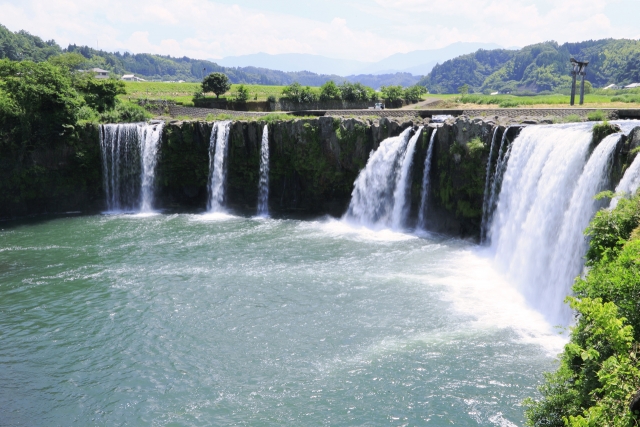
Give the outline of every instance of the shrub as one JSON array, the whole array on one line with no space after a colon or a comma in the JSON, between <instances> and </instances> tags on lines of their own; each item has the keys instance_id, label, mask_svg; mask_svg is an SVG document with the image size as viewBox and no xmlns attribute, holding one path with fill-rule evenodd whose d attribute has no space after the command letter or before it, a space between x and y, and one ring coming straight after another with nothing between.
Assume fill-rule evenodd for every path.
<instances>
[{"instance_id":1,"label":"shrub","mask_svg":"<svg viewBox=\"0 0 640 427\"><path fill-rule=\"evenodd\" d=\"M631 234L640 224L640 196L636 196L630 199L621 198L614 210L602 210L597 213L586 230L585 234L590 238L590 242L586 257L588 265L593 265L604 258L611 258L616 257L624 244Z\"/></svg>"},{"instance_id":2,"label":"shrub","mask_svg":"<svg viewBox=\"0 0 640 427\"><path fill-rule=\"evenodd\" d=\"M615 124L611 124L606 120L602 122L595 124L592 129L593 141L596 144L600 142L609 135L620 132L621 130L619 126Z\"/></svg>"},{"instance_id":3,"label":"shrub","mask_svg":"<svg viewBox=\"0 0 640 427\"><path fill-rule=\"evenodd\" d=\"M423 95L427 93L426 87L419 85L411 86L404 90L404 99L408 102L417 102L421 100Z\"/></svg>"},{"instance_id":4,"label":"shrub","mask_svg":"<svg viewBox=\"0 0 640 427\"><path fill-rule=\"evenodd\" d=\"M499 107L502 108L513 108L518 107L522 104L521 103L515 100L511 99L506 99L508 100L501 100L499 103Z\"/></svg>"},{"instance_id":5,"label":"shrub","mask_svg":"<svg viewBox=\"0 0 640 427\"><path fill-rule=\"evenodd\" d=\"M603 121L607 119L608 117L606 113L605 113L601 110L596 110L598 111L593 111L588 113L587 118L590 121Z\"/></svg>"},{"instance_id":6,"label":"shrub","mask_svg":"<svg viewBox=\"0 0 640 427\"><path fill-rule=\"evenodd\" d=\"M273 103L277 102L275 95L270 95L267 97L267 101L271 103Z\"/></svg>"},{"instance_id":7,"label":"shrub","mask_svg":"<svg viewBox=\"0 0 640 427\"><path fill-rule=\"evenodd\" d=\"M640 346L640 241L636 235L640 221L640 194L630 199L622 199L614 210L601 210L586 231L591 239L587 256L588 262L591 267L585 278L578 278L573 288L575 296L566 298L576 313L576 326L572 328L570 342L566 345L560 360L560 368L554 373L545 375L545 382L539 389L543 399L536 401L529 399L525 402L528 425L536 427L548 426L587 427L593 426L624 427L638 426L637 414L632 414L629 409L629 403L640 387L640 360L638 356Z\"/></svg>"},{"instance_id":8,"label":"shrub","mask_svg":"<svg viewBox=\"0 0 640 427\"><path fill-rule=\"evenodd\" d=\"M571 123L582 122L583 120L579 115L575 114L572 114L565 117L564 116L563 122L567 123Z\"/></svg>"},{"instance_id":9,"label":"shrub","mask_svg":"<svg viewBox=\"0 0 640 427\"><path fill-rule=\"evenodd\" d=\"M339 87L335 83L334 81L330 80L323 84L320 89L320 97L319 97L321 101L340 101L342 98L342 94Z\"/></svg>"},{"instance_id":10,"label":"shrub","mask_svg":"<svg viewBox=\"0 0 640 427\"><path fill-rule=\"evenodd\" d=\"M238 102L245 103L249 98L249 92L247 88L243 85L241 84L239 87L238 85L236 99Z\"/></svg>"},{"instance_id":11,"label":"shrub","mask_svg":"<svg viewBox=\"0 0 640 427\"><path fill-rule=\"evenodd\" d=\"M290 85L285 87L282 92L284 98L290 101L298 103L307 103L314 102L318 100L318 95L308 86L302 87L299 83L295 82Z\"/></svg>"},{"instance_id":12,"label":"shrub","mask_svg":"<svg viewBox=\"0 0 640 427\"><path fill-rule=\"evenodd\" d=\"M97 111L101 113L111 109L115 108L117 96L126 94L125 85L123 81L112 79L97 79L88 73L85 73L86 76L76 81L75 86L83 96L87 104Z\"/></svg>"},{"instance_id":13,"label":"shrub","mask_svg":"<svg viewBox=\"0 0 640 427\"><path fill-rule=\"evenodd\" d=\"M404 92L403 87L399 85L393 86L381 86L382 97L390 102L398 101L403 98Z\"/></svg>"},{"instance_id":14,"label":"shrub","mask_svg":"<svg viewBox=\"0 0 640 427\"><path fill-rule=\"evenodd\" d=\"M346 101L351 102L362 102L372 100L375 92L372 88L365 86L360 83L356 83L344 82L340 87L341 98Z\"/></svg>"},{"instance_id":15,"label":"shrub","mask_svg":"<svg viewBox=\"0 0 640 427\"><path fill-rule=\"evenodd\" d=\"M131 103L118 101L114 109L106 111L100 115L100 119L102 122L113 123L125 123L142 122L153 116L150 113L138 105Z\"/></svg>"}]
</instances>

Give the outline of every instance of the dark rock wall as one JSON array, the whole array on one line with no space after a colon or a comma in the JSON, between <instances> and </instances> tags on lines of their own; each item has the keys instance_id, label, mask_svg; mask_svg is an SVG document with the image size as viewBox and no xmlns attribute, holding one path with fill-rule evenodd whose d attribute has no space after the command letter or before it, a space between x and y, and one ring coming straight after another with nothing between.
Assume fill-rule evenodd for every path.
<instances>
[{"instance_id":1,"label":"dark rock wall","mask_svg":"<svg viewBox=\"0 0 640 427\"><path fill-rule=\"evenodd\" d=\"M235 121L231 124L227 163L227 207L240 213L253 215L257 205L261 141L265 124L269 131L270 163L270 210L274 216L342 216L348 207L355 179L366 164L371 152L386 138L399 135L405 128L424 126L414 154L411 187L411 221L416 221L420 202L425 158L434 125L426 119L367 119L320 117L315 119L267 122L255 121ZM74 211L95 212L105 208L98 126L86 126L76 132L76 137L56 147L38 147L22 151L3 147L0 156L0 219L36 214ZM522 127L499 125L490 120L472 119L464 116L446 122L437 130L430 172L427 225L430 230L463 237L478 238L481 224L486 171L494 130L496 135L492 163L494 169L500 140L508 128L507 143L512 143ZM164 128L156 175L156 208L177 211L202 211L206 209L209 174L209 149L212 123L190 121L167 123ZM616 183L635 156L634 148L640 145L640 133L638 129L621 142L612 175Z\"/></svg>"},{"instance_id":2,"label":"dark rock wall","mask_svg":"<svg viewBox=\"0 0 640 427\"><path fill-rule=\"evenodd\" d=\"M0 219L4 219L49 213L62 213L72 211L96 211L104 206L104 193L102 187L102 170L99 143L99 127L91 125L77 129L65 142L49 145L44 141L37 146L19 147L8 144L0 145Z\"/></svg>"}]
</instances>

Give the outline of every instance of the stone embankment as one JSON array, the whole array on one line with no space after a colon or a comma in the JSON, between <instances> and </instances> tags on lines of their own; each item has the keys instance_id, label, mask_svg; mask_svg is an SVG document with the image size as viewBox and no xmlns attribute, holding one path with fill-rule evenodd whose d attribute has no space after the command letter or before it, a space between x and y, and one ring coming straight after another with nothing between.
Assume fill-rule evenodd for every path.
<instances>
[{"instance_id":1,"label":"stone embankment","mask_svg":"<svg viewBox=\"0 0 640 427\"><path fill-rule=\"evenodd\" d=\"M534 108L507 108L503 109L387 109L383 110L363 109L315 110L307 110L283 112L278 113L306 116L359 117L381 117L393 118L414 117L429 118L435 115L450 115L456 117L464 115L471 117L500 118L519 120L546 120L550 123L561 120L569 116L577 116L585 119L591 114L602 111L609 119L640 119L640 109L610 109L574 108L538 109ZM171 117L186 117L196 119L203 119L210 115L228 115L234 117L259 117L274 113L258 112L245 112L219 109L186 107L177 105L168 105L166 109Z\"/></svg>"}]
</instances>

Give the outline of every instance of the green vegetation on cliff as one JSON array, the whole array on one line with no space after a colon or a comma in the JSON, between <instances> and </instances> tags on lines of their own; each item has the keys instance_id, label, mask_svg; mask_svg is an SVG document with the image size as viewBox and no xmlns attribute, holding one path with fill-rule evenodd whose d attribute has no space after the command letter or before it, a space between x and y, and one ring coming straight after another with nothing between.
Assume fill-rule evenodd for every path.
<instances>
[{"instance_id":1,"label":"green vegetation on cliff","mask_svg":"<svg viewBox=\"0 0 640 427\"><path fill-rule=\"evenodd\" d=\"M476 92L499 91L505 93L558 91L569 88L571 67L569 61L571 57L590 62L587 71L587 79L598 88L610 84L627 84L640 81L640 41L630 40L605 39L601 40L559 44L555 42L548 42L527 46L519 50L480 50L474 53L461 56L435 66L431 73L423 78L419 84L426 86L432 93L457 93L459 87L467 84Z\"/></svg>"},{"instance_id":2,"label":"green vegetation on cliff","mask_svg":"<svg viewBox=\"0 0 640 427\"><path fill-rule=\"evenodd\" d=\"M81 201L89 207L100 187L99 151L97 126L86 124L101 122L136 121L144 120L148 114L140 107L120 101L117 96L124 92L124 85L116 80L97 80L89 73L80 73L71 66L73 58L62 56L53 57L70 61L43 62L0 60L0 218L46 211L53 206L57 209L74 209Z\"/></svg>"},{"instance_id":3,"label":"green vegetation on cliff","mask_svg":"<svg viewBox=\"0 0 640 427\"><path fill-rule=\"evenodd\" d=\"M567 299L577 314L576 326L572 328L571 338L560 358L560 366L557 371L546 375L545 382L540 388L543 398L538 401L530 400L526 402L529 425L537 427L592 427L627 427L640 425L638 414L632 413L629 406L640 387L640 193L633 198L621 200L614 210L603 210L598 213L587 230L587 234L591 239L587 259L590 270L584 279L577 279L574 288L574 296Z\"/></svg>"}]
</instances>

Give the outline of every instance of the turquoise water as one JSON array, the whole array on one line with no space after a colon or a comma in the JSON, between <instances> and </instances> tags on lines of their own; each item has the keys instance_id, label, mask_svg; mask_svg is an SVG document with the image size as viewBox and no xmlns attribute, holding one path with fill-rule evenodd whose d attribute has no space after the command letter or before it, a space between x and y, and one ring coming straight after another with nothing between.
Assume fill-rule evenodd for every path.
<instances>
[{"instance_id":1,"label":"turquoise water","mask_svg":"<svg viewBox=\"0 0 640 427\"><path fill-rule=\"evenodd\" d=\"M353 228L337 220L303 221L242 218L219 215L103 215L0 224L0 425L57 426L207 426L211 425L290 426L418 425L441 426L520 426L523 420L521 400L534 394L543 372L554 368L554 356L564 343L536 312L526 307L518 291L494 272L490 262L476 246L464 241Z\"/></svg>"}]
</instances>

